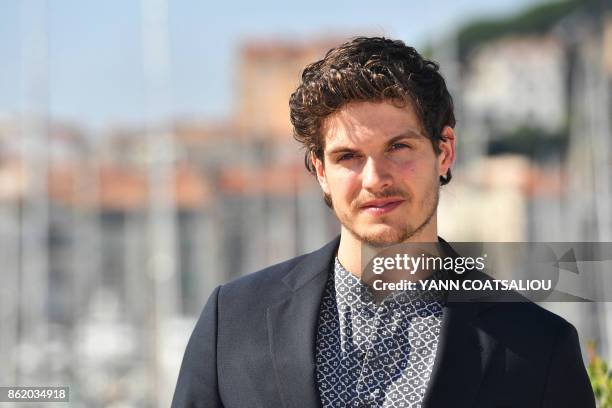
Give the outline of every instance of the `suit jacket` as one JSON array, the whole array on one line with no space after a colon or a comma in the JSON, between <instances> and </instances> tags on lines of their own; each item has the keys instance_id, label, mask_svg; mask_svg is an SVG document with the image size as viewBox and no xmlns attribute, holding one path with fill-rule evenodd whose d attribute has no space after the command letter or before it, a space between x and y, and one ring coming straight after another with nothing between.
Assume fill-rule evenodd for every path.
<instances>
[{"instance_id":1,"label":"suit jacket","mask_svg":"<svg viewBox=\"0 0 612 408\"><path fill-rule=\"evenodd\" d=\"M263 407L305 408L321 406L315 378L315 343L320 303L339 243L338 237L320 249L246 276L216 288L210 297L197 323L186 349L172 403L172 408L240 408ZM584 366L575 328L560 317L532 303L454 302L450 298L445 307L439 343L433 371L423 404L425 408L519 408L595 408L594 397Z\"/></svg>"}]
</instances>

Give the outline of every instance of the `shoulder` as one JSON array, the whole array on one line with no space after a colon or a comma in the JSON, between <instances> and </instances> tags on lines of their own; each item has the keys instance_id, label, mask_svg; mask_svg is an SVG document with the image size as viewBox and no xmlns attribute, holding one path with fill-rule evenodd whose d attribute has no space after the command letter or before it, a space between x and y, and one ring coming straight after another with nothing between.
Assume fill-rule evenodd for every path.
<instances>
[{"instance_id":1,"label":"shoulder","mask_svg":"<svg viewBox=\"0 0 612 408\"><path fill-rule=\"evenodd\" d=\"M246 300L253 298L259 302L264 301L268 301L280 292L284 293L287 289L282 280L299 264L307 257L307 253L270 266L255 272L253 272L224 284L220 288L219 292L220 301L228 298Z\"/></svg>"},{"instance_id":2,"label":"shoulder","mask_svg":"<svg viewBox=\"0 0 612 408\"><path fill-rule=\"evenodd\" d=\"M577 338L576 331L573 325L560 316L530 301L522 302L501 302L484 306L484 310L480 315L481 324L485 330L493 334L502 342L521 355L534 357L547 355L559 342L569 338Z\"/></svg>"},{"instance_id":3,"label":"shoulder","mask_svg":"<svg viewBox=\"0 0 612 408\"><path fill-rule=\"evenodd\" d=\"M525 299L526 300L520 301L497 302L486 306L482 314L484 318L499 320L500 322L511 326L518 325L535 330L539 328L546 331L556 331L572 325L563 318L537 304Z\"/></svg>"},{"instance_id":4,"label":"shoulder","mask_svg":"<svg viewBox=\"0 0 612 408\"><path fill-rule=\"evenodd\" d=\"M560 316L535 303L520 293L514 290L504 291L491 290L479 299L487 299L479 302L477 298L473 298L472 292L459 291L456 298L471 301L476 301L479 305L479 321L490 330L498 333L505 338L519 340L523 339L536 342L541 341L545 343L549 342L559 335L575 329L570 323ZM468 279L484 281L491 280L491 277L481 272L471 273Z\"/></svg>"},{"instance_id":5,"label":"shoulder","mask_svg":"<svg viewBox=\"0 0 612 408\"><path fill-rule=\"evenodd\" d=\"M259 303L269 304L295 290L319 274L328 271L331 267L335 252L339 244L339 236L315 251L295 257L239 278L222 285L219 291L219 297L220 301L231 298L239 301L243 299L256 298Z\"/></svg>"}]
</instances>

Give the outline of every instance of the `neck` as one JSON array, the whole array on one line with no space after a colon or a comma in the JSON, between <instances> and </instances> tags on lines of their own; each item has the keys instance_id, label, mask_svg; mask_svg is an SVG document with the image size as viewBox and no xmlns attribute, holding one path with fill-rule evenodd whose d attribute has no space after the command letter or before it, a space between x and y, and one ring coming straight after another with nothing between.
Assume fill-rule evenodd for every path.
<instances>
[{"instance_id":1,"label":"neck","mask_svg":"<svg viewBox=\"0 0 612 408\"><path fill-rule=\"evenodd\" d=\"M363 246L368 246L360 240L353 233L343 226L341 228L341 237L338 252L338 259L345 269L358 278L360 278L362 269L361 260ZM434 243L438 242L437 227L437 221L435 215L426 226L406 240L400 243ZM374 251L380 251L381 248L375 248L369 247Z\"/></svg>"}]
</instances>

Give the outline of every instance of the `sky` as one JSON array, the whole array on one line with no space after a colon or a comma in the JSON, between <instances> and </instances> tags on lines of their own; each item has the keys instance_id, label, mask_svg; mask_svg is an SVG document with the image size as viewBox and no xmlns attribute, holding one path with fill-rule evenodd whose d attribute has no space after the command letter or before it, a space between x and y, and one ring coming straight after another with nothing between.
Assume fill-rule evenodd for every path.
<instances>
[{"instance_id":1,"label":"sky","mask_svg":"<svg viewBox=\"0 0 612 408\"><path fill-rule=\"evenodd\" d=\"M234 110L235 82L239 47L246 40L259 39L306 40L332 34L348 37L365 32L398 38L418 48L433 40L450 35L465 21L484 16L499 16L514 12L541 1L537 0L431 0L427 3L403 0L341 2L325 0L294 2L267 0L244 2L197 0L168 0L168 28L170 55L169 78L171 89L167 102L170 116L180 118L224 119ZM33 23L27 23L26 7L41 11L47 22L46 37L49 57L39 65L46 72L48 95L47 109L51 117L79 125L94 132L99 132L117 125L139 124L145 119L145 83L143 77L142 5L147 1L161 2L165 0L107 0L100 1L52 0L1 0L0 12L0 118L18 113L27 103L24 81L24 61L30 48L27 39L32 32Z\"/></svg>"}]
</instances>

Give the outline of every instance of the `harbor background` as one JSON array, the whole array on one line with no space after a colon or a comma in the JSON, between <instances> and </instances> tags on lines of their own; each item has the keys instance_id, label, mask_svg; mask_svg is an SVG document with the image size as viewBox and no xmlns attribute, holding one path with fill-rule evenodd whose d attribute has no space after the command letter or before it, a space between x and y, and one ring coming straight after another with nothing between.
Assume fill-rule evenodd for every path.
<instances>
[{"instance_id":1,"label":"harbor background","mask_svg":"<svg viewBox=\"0 0 612 408\"><path fill-rule=\"evenodd\" d=\"M270 0L256 5L211 5L160 0L91 2L10 0L0 10L0 234L0 385L70 385L72 407L168 407L186 343L207 297L217 285L294 256L317 249L337 234L340 226L324 202L316 180L303 169L303 152L292 137L287 102L304 66L355 35L381 35L400 39L439 63L456 104L458 159L451 184L442 188L439 216L439 234L449 241L524 242L612 242L612 154L611 143L612 11L607 1L535 2L436 1L425 10L394 0L377 9L312 1L301 9ZM612 350L612 310L609 303L556 303L542 304L572 322L579 331L585 357L586 341L595 341L597 352L610 362Z\"/></svg>"}]
</instances>

